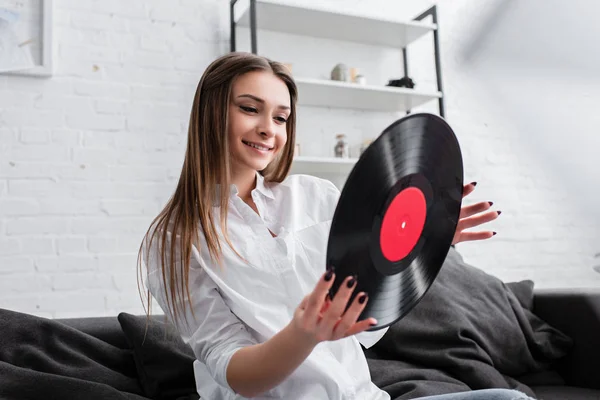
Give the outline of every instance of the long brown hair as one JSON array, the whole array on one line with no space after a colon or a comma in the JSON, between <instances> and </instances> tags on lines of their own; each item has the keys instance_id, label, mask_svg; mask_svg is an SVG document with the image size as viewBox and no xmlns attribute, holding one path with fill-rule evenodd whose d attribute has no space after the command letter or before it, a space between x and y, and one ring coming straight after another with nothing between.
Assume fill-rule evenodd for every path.
<instances>
[{"instance_id":1,"label":"long brown hair","mask_svg":"<svg viewBox=\"0 0 600 400\"><path fill-rule=\"evenodd\" d=\"M286 84L290 93L291 111L286 123L287 143L278 155L261 173L266 182L281 182L287 175L291 166L295 144L296 109L297 89L295 83L288 70L283 64L249 53L232 52L218 58L209 65L203 74L197 87L190 116L186 151L181 173L174 193L158 216L152 221L138 252L138 285L142 270L142 254L145 244L148 252L154 239L159 240L158 253L167 306L165 313L169 313L176 322L189 305L193 315L189 289L189 264L193 245L199 247L199 233L203 235L212 261L222 266L221 244L212 207L216 204L220 206L219 223L226 242L237 254L227 234L227 218L230 181L230 164L228 132L228 113L233 82L239 76L252 71L270 71ZM151 295L148 289L146 298L148 303L148 317L151 311ZM171 234L170 246L166 245Z\"/></svg>"}]
</instances>

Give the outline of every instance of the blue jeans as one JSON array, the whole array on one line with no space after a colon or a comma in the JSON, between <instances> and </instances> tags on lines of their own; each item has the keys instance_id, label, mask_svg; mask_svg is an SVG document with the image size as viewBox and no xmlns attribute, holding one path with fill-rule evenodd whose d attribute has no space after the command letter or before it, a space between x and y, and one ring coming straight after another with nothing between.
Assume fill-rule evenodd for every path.
<instances>
[{"instance_id":1,"label":"blue jeans","mask_svg":"<svg viewBox=\"0 0 600 400\"><path fill-rule=\"evenodd\" d=\"M525 394L519 391L504 389L486 389L482 390L477 390L473 391L439 395L418 398L417 400L534 400Z\"/></svg>"}]
</instances>

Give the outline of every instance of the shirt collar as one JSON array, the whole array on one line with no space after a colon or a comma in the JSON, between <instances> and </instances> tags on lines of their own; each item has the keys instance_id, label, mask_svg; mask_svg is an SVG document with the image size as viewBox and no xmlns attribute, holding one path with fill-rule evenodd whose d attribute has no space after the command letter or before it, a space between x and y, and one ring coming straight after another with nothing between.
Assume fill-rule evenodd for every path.
<instances>
[{"instance_id":1,"label":"shirt collar","mask_svg":"<svg viewBox=\"0 0 600 400\"><path fill-rule=\"evenodd\" d=\"M271 189L268 185L265 184L264 178L261 173L257 171L256 174L256 190L263 195L271 199L275 198Z\"/></svg>"},{"instance_id":2,"label":"shirt collar","mask_svg":"<svg viewBox=\"0 0 600 400\"><path fill-rule=\"evenodd\" d=\"M275 199L274 195L271 188L266 184L263 176L257 170L256 175L256 185L255 190L266 197L271 199ZM231 183L229 190L229 196L230 198L234 196L238 195L239 192L237 186ZM215 200L214 204L215 206L219 205L220 192L220 184L217 184L215 190Z\"/></svg>"}]
</instances>

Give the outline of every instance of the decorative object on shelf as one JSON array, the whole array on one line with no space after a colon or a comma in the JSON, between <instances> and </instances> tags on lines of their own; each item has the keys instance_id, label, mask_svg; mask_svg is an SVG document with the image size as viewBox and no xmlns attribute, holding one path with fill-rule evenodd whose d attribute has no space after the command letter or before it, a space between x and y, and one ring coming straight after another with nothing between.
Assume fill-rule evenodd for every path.
<instances>
[{"instance_id":1,"label":"decorative object on shelf","mask_svg":"<svg viewBox=\"0 0 600 400\"><path fill-rule=\"evenodd\" d=\"M339 134L337 135L336 136L337 142L334 148L334 151L335 157L342 158L349 158L349 152L348 145L345 139L345 135L343 134Z\"/></svg>"},{"instance_id":2,"label":"decorative object on shelf","mask_svg":"<svg viewBox=\"0 0 600 400\"><path fill-rule=\"evenodd\" d=\"M368 140L364 140L360 148L360 155L364 154L363 153L369 146L373 141L373 139L366 139Z\"/></svg>"},{"instance_id":3,"label":"decorative object on shelf","mask_svg":"<svg viewBox=\"0 0 600 400\"><path fill-rule=\"evenodd\" d=\"M294 153L294 157L300 156L300 144L297 143L295 146Z\"/></svg>"},{"instance_id":4,"label":"decorative object on shelf","mask_svg":"<svg viewBox=\"0 0 600 400\"><path fill-rule=\"evenodd\" d=\"M355 67L351 68L350 69L350 81L354 83L357 83L362 85L366 84L366 80L364 76L364 75L361 74L359 69Z\"/></svg>"},{"instance_id":5,"label":"decorative object on shelf","mask_svg":"<svg viewBox=\"0 0 600 400\"><path fill-rule=\"evenodd\" d=\"M366 79L363 75L359 74L358 74L355 79L355 82L358 84L362 85L366 85Z\"/></svg>"},{"instance_id":6,"label":"decorative object on shelf","mask_svg":"<svg viewBox=\"0 0 600 400\"><path fill-rule=\"evenodd\" d=\"M407 76L404 77L400 79L390 80L386 86L402 87L411 88L411 89L415 87L415 84L413 80Z\"/></svg>"},{"instance_id":7,"label":"decorative object on shelf","mask_svg":"<svg viewBox=\"0 0 600 400\"><path fill-rule=\"evenodd\" d=\"M345 64L341 63L340 63L335 66L331 72L331 79L337 81L348 81L349 79L349 72L348 68Z\"/></svg>"}]
</instances>

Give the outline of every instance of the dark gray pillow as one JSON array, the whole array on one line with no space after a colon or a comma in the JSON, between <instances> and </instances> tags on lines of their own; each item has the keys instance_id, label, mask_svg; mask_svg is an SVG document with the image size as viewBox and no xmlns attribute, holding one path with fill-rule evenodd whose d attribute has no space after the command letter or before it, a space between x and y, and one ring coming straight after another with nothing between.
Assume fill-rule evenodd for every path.
<instances>
[{"instance_id":1,"label":"dark gray pillow","mask_svg":"<svg viewBox=\"0 0 600 400\"><path fill-rule=\"evenodd\" d=\"M451 248L437 278L423 298L407 316L392 326L380 341L367 352L368 357L379 360L371 363L371 373L376 384L394 391L393 397L400 399L431 395L451 391L460 391L467 387L471 389L498 388L508 388L519 389L533 396L532 390L521 382L519 378L552 370L555 362L566 355L572 344L570 338L547 324L532 313L531 308L533 300L533 281L514 282L507 285L497 278L466 263L455 249ZM555 380L558 374L545 374ZM396 369L391 376L390 368Z\"/></svg>"},{"instance_id":2,"label":"dark gray pillow","mask_svg":"<svg viewBox=\"0 0 600 400\"><path fill-rule=\"evenodd\" d=\"M190 400L199 398L197 392L193 368L195 357L190 347L186 345L172 325L164 321L164 316L153 316L149 320L144 316L136 316L126 313L119 313L118 320L130 346L132 347L139 379L146 396L156 399L167 400L185 399Z\"/></svg>"}]
</instances>

